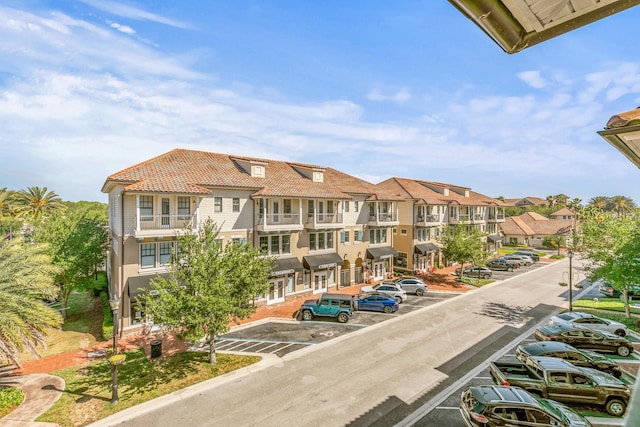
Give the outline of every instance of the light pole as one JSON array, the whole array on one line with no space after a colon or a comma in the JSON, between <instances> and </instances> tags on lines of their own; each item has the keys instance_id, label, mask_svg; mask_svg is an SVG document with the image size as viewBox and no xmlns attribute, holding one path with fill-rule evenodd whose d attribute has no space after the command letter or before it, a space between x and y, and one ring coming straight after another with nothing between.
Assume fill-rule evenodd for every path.
<instances>
[{"instance_id":1,"label":"light pole","mask_svg":"<svg viewBox=\"0 0 640 427\"><path fill-rule=\"evenodd\" d=\"M113 341L112 358L118 354L117 340L118 330L118 314L120 301L117 295L113 294L109 300L109 303L112 311L113 321ZM118 363L112 363L112 393L111 404L115 404L119 401L118 392L118 379L117 377Z\"/></svg>"},{"instance_id":2,"label":"light pole","mask_svg":"<svg viewBox=\"0 0 640 427\"><path fill-rule=\"evenodd\" d=\"M569 263L569 311L571 312L573 311L572 298L572 278L573 280L572 273L572 264L573 252L570 248L568 251Z\"/></svg>"}]
</instances>

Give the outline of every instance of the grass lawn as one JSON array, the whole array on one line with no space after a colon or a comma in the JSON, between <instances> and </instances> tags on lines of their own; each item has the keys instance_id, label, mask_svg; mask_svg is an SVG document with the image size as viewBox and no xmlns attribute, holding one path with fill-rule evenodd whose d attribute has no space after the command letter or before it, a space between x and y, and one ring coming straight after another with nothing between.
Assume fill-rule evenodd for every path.
<instances>
[{"instance_id":1,"label":"grass lawn","mask_svg":"<svg viewBox=\"0 0 640 427\"><path fill-rule=\"evenodd\" d=\"M208 353L196 352L188 352L153 360L147 359L143 349L126 352L127 357L126 362L118 367L118 386L119 402L111 405L111 366L107 359L96 360L87 364L52 372L65 380L66 386L62 396L51 408L36 421L55 422L62 426L81 426L108 416L130 407L209 379L258 362L261 357L223 354L217 354L217 365L208 364Z\"/></svg>"},{"instance_id":2,"label":"grass lawn","mask_svg":"<svg viewBox=\"0 0 640 427\"><path fill-rule=\"evenodd\" d=\"M631 307L631 318L627 318L625 314L624 302L618 298L598 298L597 300L591 299L580 299L573 302L574 309L579 309L586 312L624 324L631 330L638 331L635 323L640 317L640 309Z\"/></svg>"},{"instance_id":3,"label":"grass lawn","mask_svg":"<svg viewBox=\"0 0 640 427\"><path fill-rule=\"evenodd\" d=\"M486 279L477 278L461 277L463 278L457 277L456 280L458 282L464 283L478 288L483 286L494 282L496 280Z\"/></svg>"}]
</instances>

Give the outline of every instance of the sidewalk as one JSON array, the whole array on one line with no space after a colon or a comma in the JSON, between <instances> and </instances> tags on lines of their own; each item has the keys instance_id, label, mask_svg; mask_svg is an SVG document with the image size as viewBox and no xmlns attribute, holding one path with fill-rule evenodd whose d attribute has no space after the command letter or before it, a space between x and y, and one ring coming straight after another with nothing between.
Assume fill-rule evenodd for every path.
<instances>
[{"instance_id":1,"label":"sidewalk","mask_svg":"<svg viewBox=\"0 0 640 427\"><path fill-rule=\"evenodd\" d=\"M22 368L4 369L0 372L0 384L21 388L25 394L25 401L14 411L2 419L2 426L50 426L53 424L32 422L39 416L51 407L64 391L64 381L58 377L46 374L68 367L87 363L92 360L106 356L106 350L112 347L112 341L104 341L89 348L72 351L39 359L24 362ZM150 342L161 338L163 356L184 352L188 350L188 345L171 334L158 333L121 338L117 341L121 351L128 351L143 347L148 358L150 355ZM259 306L255 313L248 318L237 322L233 327L271 318L280 318L293 319L302 302L310 296L306 295L272 306ZM424 277L430 291L466 292L471 288L456 281L452 274L456 266L438 270ZM331 291L346 294L357 294L365 284L358 284Z\"/></svg>"}]
</instances>

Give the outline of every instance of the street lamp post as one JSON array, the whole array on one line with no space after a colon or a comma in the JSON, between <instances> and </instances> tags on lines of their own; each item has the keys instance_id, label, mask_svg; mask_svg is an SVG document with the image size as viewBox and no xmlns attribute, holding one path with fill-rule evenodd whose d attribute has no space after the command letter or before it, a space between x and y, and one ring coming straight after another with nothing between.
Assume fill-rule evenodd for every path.
<instances>
[{"instance_id":1,"label":"street lamp post","mask_svg":"<svg viewBox=\"0 0 640 427\"><path fill-rule=\"evenodd\" d=\"M113 321L113 342L112 357L118 354L117 340L118 330L118 314L120 301L117 295L113 294L109 300L109 303L112 311ZM118 363L112 363L112 394L111 403L114 404L119 401L118 392L118 379L117 377Z\"/></svg>"},{"instance_id":2,"label":"street lamp post","mask_svg":"<svg viewBox=\"0 0 640 427\"><path fill-rule=\"evenodd\" d=\"M572 264L573 252L570 248L568 251L569 265L569 284L568 282L569 288L569 311L571 312L573 311L572 298L573 298L572 291L572 278L573 280L572 271Z\"/></svg>"}]
</instances>

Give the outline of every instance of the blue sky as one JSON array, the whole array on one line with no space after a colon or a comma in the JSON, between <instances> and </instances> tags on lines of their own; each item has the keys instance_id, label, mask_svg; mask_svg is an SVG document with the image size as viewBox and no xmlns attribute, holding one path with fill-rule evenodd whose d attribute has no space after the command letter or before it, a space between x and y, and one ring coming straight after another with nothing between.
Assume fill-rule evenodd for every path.
<instances>
[{"instance_id":1,"label":"blue sky","mask_svg":"<svg viewBox=\"0 0 640 427\"><path fill-rule=\"evenodd\" d=\"M395 176L445 182L468 187L485 195L515 198L563 193L586 201L595 196L625 195L640 203L640 171L596 133L612 115L640 106L640 46L637 41L638 6L516 54L508 55L446 1L207 1L132 1L86 0L74 1L4 0L0 12L0 186L15 190L44 185L66 200L107 201L100 189L108 175L176 148L184 148L315 164L335 168L375 183Z\"/></svg>"}]
</instances>

